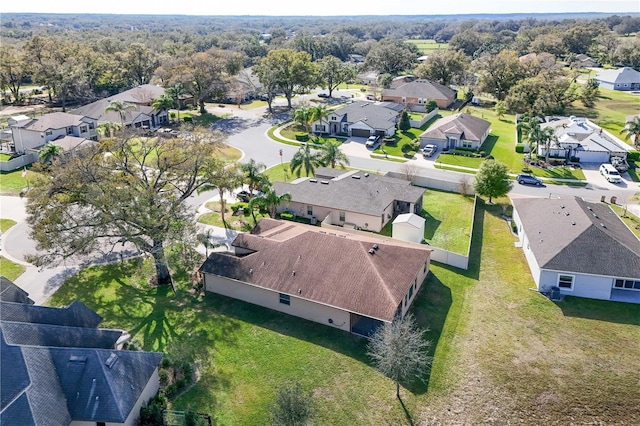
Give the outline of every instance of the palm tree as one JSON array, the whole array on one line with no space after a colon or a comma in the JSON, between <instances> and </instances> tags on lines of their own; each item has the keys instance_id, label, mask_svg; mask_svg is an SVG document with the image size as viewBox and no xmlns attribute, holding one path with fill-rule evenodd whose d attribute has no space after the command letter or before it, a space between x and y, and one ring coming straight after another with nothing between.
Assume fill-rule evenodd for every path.
<instances>
[{"instance_id":1,"label":"palm tree","mask_svg":"<svg viewBox=\"0 0 640 426\"><path fill-rule=\"evenodd\" d=\"M153 100L152 105L152 107L156 110L160 111L164 110L167 111L172 108L175 107L175 100L166 94L164 94L159 97Z\"/></svg>"},{"instance_id":2,"label":"palm tree","mask_svg":"<svg viewBox=\"0 0 640 426\"><path fill-rule=\"evenodd\" d=\"M314 123L315 122L323 119L329 114L329 110L325 104L320 104L318 105L310 108L310 123Z\"/></svg>"},{"instance_id":3,"label":"palm tree","mask_svg":"<svg viewBox=\"0 0 640 426\"><path fill-rule=\"evenodd\" d=\"M249 197L252 197L255 190L265 185L265 183L268 183L268 178L261 173L267 168L265 164L256 162L253 158L247 163L242 164L241 169L244 173L245 182L248 184L249 190Z\"/></svg>"},{"instance_id":4,"label":"palm tree","mask_svg":"<svg viewBox=\"0 0 640 426\"><path fill-rule=\"evenodd\" d=\"M105 108L105 112L113 111L119 114L121 121L121 125L124 129L124 122L127 110L134 110L138 108L135 105L126 103L126 102L118 100L114 100L109 103L109 105Z\"/></svg>"},{"instance_id":5,"label":"palm tree","mask_svg":"<svg viewBox=\"0 0 640 426\"><path fill-rule=\"evenodd\" d=\"M326 142L323 146L322 151L320 156L320 160L323 165L330 165L333 169L338 165L343 168L349 165L349 160L346 154L340 150L341 143L335 140L331 140Z\"/></svg>"},{"instance_id":6,"label":"palm tree","mask_svg":"<svg viewBox=\"0 0 640 426\"><path fill-rule=\"evenodd\" d=\"M276 208L283 203L287 203L291 201L291 196L288 192L281 195L278 195L275 189L271 187L264 194L256 196L250 200L249 207L253 212L254 206L262 207L268 210L271 218L276 218ZM255 216L254 219L255 222Z\"/></svg>"},{"instance_id":7,"label":"palm tree","mask_svg":"<svg viewBox=\"0 0 640 426\"><path fill-rule=\"evenodd\" d=\"M120 125L116 123L109 121L99 125L96 130L99 134L103 136L108 135L109 137L113 137L115 132L121 129Z\"/></svg>"},{"instance_id":8,"label":"palm tree","mask_svg":"<svg viewBox=\"0 0 640 426\"><path fill-rule=\"evenodd\" d=\"M198 189L198 193L213 190L218 190L220 198L221 217L222 223L226 222L225 217L226 204L225 193L232 191L242 184L243 176L237 165L225 166L222 161L214 161L203 173L202 178L205 183Z\"/></svg>"},{"instance_id":9,"label":"palm tree","mask_svg":"<svg viewBox=\"0 0 640 426\"><path fill-rule=\"evenodd\" d=\"M312 109L308 107L300 107L295 111L293 116L294 120L300 124L300 125L304 126L307 131L310 132L310 126L312 121Z\"/></svg>"},{"instance_id":10,"label":"palm tree","mask_svg":"<svg viewBox=\"0 0 640 426\"><path fill-rule=\"evenodd\" d=\"M542 142L545 146L545 162L547 163L549 162L550 148L551 142L554 142L554 145L557 145L557 138L554 129L550 127L542 129Z\"/></svg>"},{"instance_id":11,"label":"palm tree","mask_svg":"<svg viewBox=\"0 0 640 426\"><path fill-rule=\"evenodd\" d=\"M303 168L307 177L308 176L314 173L315 169L321 165L320 157L317 152L312 152L309 144L304 144L294 155L290 163L290 167L292 172L296 173L296 176L299 177Z\"/></svg>"},{"instance_id":12,"label":"palm tree","mask_svg":"<svg viewBox=\"0 0 640 426\"><path fill-rule=\"evenodd\" d=\"M203 233L199 233L196 235L196 239L199 243L203 245L205 249L205 255L208 259L209 255L209 249L215 248L220 246L223 244L216 242L212 241L213 233L211 228L207 228Z\"/></svg>"},{"instance_id":13,"label":"palm tree","mask_svg":"<svg viewBox=\"0 0 640 426\"><path fill-rule=\"evenodd\" d=\"M40 162L44 164L49 164L57 157L62 153L63 149L61 146L54 144L48 141L38 152L38 157Z\"/></svg>"},{"instance_id":14,"label":"palm tree","mask_svg":"<svg viewBox=\"0 0 640 426\"><path fill-rule=\"evenodd\" d=\"M626 134L626 138L632 140L636 146L640 146L640 117L636 117L631 121L628 122L623 130Z\"/></svg>"},{"instance_id":15,"label":"palm tree","mask_svg":"<svg viewBox=\"0 0 640 426\"><path fill-rule=\"evenodd\" d=\"M544 142L544 135L543 130L540 125L540 122L538 118L534 116L525 116L517 125L518 132L523 136L521 137L529 142L529 159L531 159L533 151L536 151L539 144Z\"/></svg>"},{"instance_id":16,"label":"palm tree","mask_svg":"<svg viewBox=\"0 0 640 426\"><path fill-rule=\"evenodd\" d=\"M188 93L182 83L177 83L172 86L166 89L165 92L170 98L172 98L177 106L177 120L179 124L180 119L179 112L182 108L180 97Z\"/></svg>"}]
</instances>

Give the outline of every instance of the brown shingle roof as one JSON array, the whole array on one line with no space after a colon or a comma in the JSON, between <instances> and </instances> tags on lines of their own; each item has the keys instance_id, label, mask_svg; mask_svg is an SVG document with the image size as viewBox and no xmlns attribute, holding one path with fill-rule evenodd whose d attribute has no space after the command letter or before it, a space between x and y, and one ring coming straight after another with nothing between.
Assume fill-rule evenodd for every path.
<instances>
[{"instance_id":1,"label":"brown shingle roof","mask_svg":"<svg viewBox=\"0 0 640 426\"><path fill-rule=\"evenodd\" d=\"M438 139L446 140L445 134L455 134L463 137L463 140L483 142L482 137L490 127L490 122L486 120L464 113L460 113L440 119L420 136L421 138Z\"/></svg>"},{"instance_id":2,"label":"brown shingle roof","mask_svg":"<svg viewBox=\"0 0 640 426\"><path fill-rule=\"evenodd\" d=\"M420 270L429 259L431 249L391 241L377 242L378 249L373 255L368 252L372 247L374 240L350 234L342 236L328 234L319 228L262 218L268 230L254 234L239 234L232 245L252 252L247 255L236 255L225 253L213 253L202 266L200 271L245 282L277 292L291 295L385 321L392 321L397 308ZM275 221L280 226L272 227Z\"/></svg>"}]
</instances>

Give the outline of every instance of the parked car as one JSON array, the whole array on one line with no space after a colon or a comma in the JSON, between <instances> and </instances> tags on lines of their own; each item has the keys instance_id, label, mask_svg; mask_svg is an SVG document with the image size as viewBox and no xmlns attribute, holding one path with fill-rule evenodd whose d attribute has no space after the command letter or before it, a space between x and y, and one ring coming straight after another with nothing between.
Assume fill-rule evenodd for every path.
<instances>
[{"instance_id":1,"label":"parked car","mask_svg":"<svg viewBox=\"0 0 640 426\"><path fill-rule=\"evenodd\" d=\"M318 95L317 96L321 98L329 98L329 95L326 93L318 93Z\"/></svg>"},{"instance_id":2,"label":"parked car","mask_svg":"<svg viewBox=\"0 0 640 426\"><path fill-rule=\"evenodd\" d=\"M366 147L369 148L375 149L378 145L380 140L380 136L376 136L372 135L371 137L370 135L365 144Z\"/></svg>"},{"instance_id":3,"label":"parked car","mask_svg":"<svg viewBox=\"0 0 640 426\"><path fill-rule=\"evenodd\" d=\"M427 144L423 149L423 157L431 157L437 150L437 146L432 144Z\"/></svg>"},{"instance_id":4,"label":"parked car","mask_svg":"<svg viewBox=\"0 0 640 426\"><path fill-rule=\"evenodd\" d=\"M620 173L624 173L624 172L628 171L629 167L628 163L624 158L620 157L611 157L611 163L616 170Z\"/></svg>"},{"instance_id":5,"label":"parked car","mask_svg":"<svg viewBox=\"0 0 640 426\"><path fill-rule=\"evenodd\" d=\"M608 182L613 183L620 183L622 180L619 173L613 165L608 163L605 163L600 166L599 170L600 174L604 176Z\"/></svg>"},{"instance_id":6,"label":"parked car","mask_svg":"<svg viewBox=\"0 0 640 426\"><path fill-rule=\"evenodd\" d=\"M236 194L236 198L240 199L243 202L249 202L251 197L249 193L250 192L242 190L244 191L240 191Z\"/></svg>"},{"instance_id":7,"label":"parked car","mask_svg":"<svg viewBox=\"0 0 640 426\"><path fill-rule=\"evenodd\" d=\"M516 178L517 182L522 185L525 184L537 186L542 186L543 184L542 180L534 176L526 174L519 174Z\"/></svg>"},{"instance_id":8,"label":"parked car","mask_svg":"<svg viewBox=\"0 0 640 426\"><path fill-rule=\"evenodd\" d=\"M375 101L376 100L376 96L372 94L367 94L366 97L367 100Z\"/></svg>"}]
</instances>

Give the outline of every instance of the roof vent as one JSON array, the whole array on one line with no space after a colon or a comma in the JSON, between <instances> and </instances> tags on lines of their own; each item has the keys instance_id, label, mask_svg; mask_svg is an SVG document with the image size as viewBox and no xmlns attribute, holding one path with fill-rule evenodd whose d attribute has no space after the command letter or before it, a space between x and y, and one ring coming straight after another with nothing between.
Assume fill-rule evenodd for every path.
<instances>
[{"instance_id":1,"label":"roof vent","mask_svg":"<svg viewBox=\"0 0 640 426\"><path fill-rule=\"evenodd\" d=\"M604 228L606 228L605 224L604 223L600 223L600 226Z\"/></svg>"},{"instance_id":2,"label":"roof vent","mask_svg":"<svg viewBox=\"0 0 640 426\"><path fill-rule=\"evenodd\" d=\"M373 249L369 249L368 252L368 253L372 255L375 254L375 250L372 248Z\"/></svg>"},{"instance_id":3,"label":"roof vent","mask_svg":"<svg viewBox=\"0 0 640 426\"><path fill-rule=\"evenodd\" d=\"M577 224L573 221L569 222L572 224L570 225L574 225Z\"/></svg>"},{"instance_id":4,"label":"roof vent","mask_svg":"<svg viewBox=\"0 0 640 426\"><path fill-rule=\"evenodd\" d=\"M352 175L352 178L355 179L359 179L362 178L358 175Z\"/></svg>"},{"instance_id":5,"label":"roof vent","mask_svg":"<svg viewBox=\"0 0 640 426\"><path fill-rule=\"evenodd\" d=\"M251 267L248 272L250 274L254 273L253 272L253 270Z\"/></svg>"},{"instance_id":6,"label":"roof vent","mask_svg":"<svg viewBox=\"0 0 640 426\"><path fill-rule=\"evenodd\" d=\"M592 211L592 208L589 206L587 206L588 210Z\"/></svg>"},{"instance_id":7,"label":"roof vent","mask_svg":"<svg viewBox=\"0 0 640 426\"><path fill-rule=\"evenodd\" d=\"M309 182L314 183L318 182L317 181L317 179L309 179Z\"/></svg>"},{"instance_id":8,"label":"roof vent","mask_svg":"<svg viewBox=\"0 0 640 426\"><path fill-rule=\"evenodd\" d=\"M376 244L375 244L371 247L375 250L378 250L379 248L380 247Z\"/></svg>"},{"instance_id":9,"label":"roof vent","mask_svg":"<svg viewBox=\"0 0 640 426\"><path fill-rule=\"evenodd\" d=\"M117 362L118 358L117 354L116 354L112 352L109 356L105 362L105 364L110 370L116 362Z\"/></svg>"},{"instance_id":10,"label":"roof vent","mask_svg":"<svg viewBox=\"0 0 640 426\"><path fill-rule=\"evenodd\" d=\"M560 205L561 209L564 209L566 207L562 204Z\"/></svg>"},{"instance_id":11,"label":"roof vent","mask_svg":"<svg viewBox=\"0 0 640 426\"><path fill-rule=\"evenodd\" d=\"M300 293L301 295L302 291L299 287L298 292L299 295Z\"/></svg>"},{"instance_id":12,"label":"roof vent","mask_svg":"<svg viewBox=\"0 0 640 426\"><path fill-rule=\"evenodd\" d=\"M593 213L593 217L597 219L598 217L596 213Z\"/></svg>"},{"instance_id":13,"label":"roof vent","mask_svg":"<svg viewBox=\"0 0 640 426\"><path fill-rule=\"evenodd\" d=\"M87 357L85 356L71 355L69 359L70 362L81 362L85 363L87 361Z\"/></svg>"},{"instance_id":14,"label":"roof vent","mask_svg":"<svg viewBox=\"0 0 640 426\"><path fill-rule=\"evenodd\" d=\"M569 216L570 214L568 211L564 213L566 215L564 216Z\"/></svg>"},{"instance_id":15,"label":"roof vent","mask_svg":"<svg viewBox=\"0 0 640 426\"><path fill-rule=\"evenodd\" d=\"M329 181L325 180L320 181L321 185L322 184L328 185L329 183Z\"/></svg>"},{"instance_id":16,"label":"roof vent","mask_svg":"<svg viewBox=\"0 0 640 426\"><path fill-rule=\"evenodd\" d=\"M366 177L370 176L369 175L369 173L365 172L364 175Z\"/></svg>"},{"instance_id":17,"label":"roof vent","mask_svg":"<svg viewBox=\"0 0 640 426\"><path fill-rule=\"evenodd\" d=\"M292 276L296 276L296 272L294 271L292 271Z\"/></svg>"}]
</instances>

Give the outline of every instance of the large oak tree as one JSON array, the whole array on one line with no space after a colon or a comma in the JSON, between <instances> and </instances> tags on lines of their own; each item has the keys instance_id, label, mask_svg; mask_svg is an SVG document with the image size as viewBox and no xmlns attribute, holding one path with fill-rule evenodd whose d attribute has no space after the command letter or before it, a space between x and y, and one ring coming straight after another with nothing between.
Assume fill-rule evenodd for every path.
<instances>
[{"instance_id":1,"label":"large oak tree","mask_svg":"<svg viewBox=\"0 0 640 426\"><path fill-rule=\"evenodd\" d=\"M51 164L47 176L37 181L29 195L27 207L28 221L32 228L32 237L37 242L39 254L34 261L39 265L45 265L74 256L82 256L103 250L119 241L129 241L141 251L150 254L154 260L158 284L170 283L170 274L164 250L167 243L181 239L193 224L193 214L184 201L207 182L199 176L213 162L222 165L215 157L223 136L205 131L195 131L182 139L158 138L139 138L132 135L107 140L71 155L62 156Z\"/></svg>"}]
</instances>

